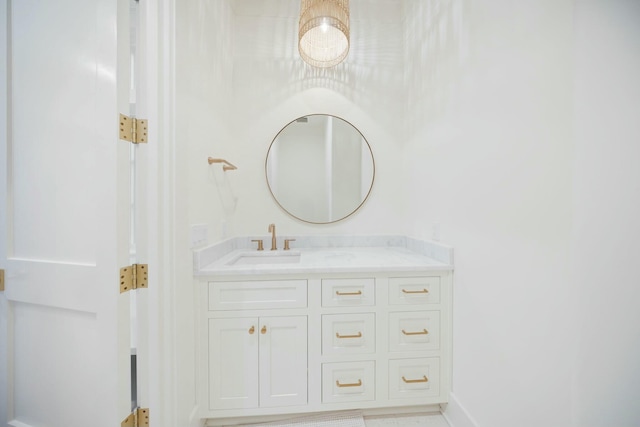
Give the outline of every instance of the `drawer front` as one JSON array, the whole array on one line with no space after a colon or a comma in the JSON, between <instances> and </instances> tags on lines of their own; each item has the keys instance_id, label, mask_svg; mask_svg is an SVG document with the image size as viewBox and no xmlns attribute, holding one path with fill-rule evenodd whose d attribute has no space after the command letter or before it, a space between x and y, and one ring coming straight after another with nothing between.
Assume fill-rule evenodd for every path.
<instances>
[{"instance_id":1,"label":"drawer front","mask_svg":"<svg viewBox=\"0 0 640 427\"><path fill-rule=\"evenodd\" d=\"M439 358L394 359L389 361L389 397L392 399L398 399L414 397L434 397L440 395L440 367Z\"/></svg>"},{"instance_id":2,"label":"drawer front","mask_svg":"<svg viewBox=\"0 0 640 427\"><path fill-rule=\"evenodd\" d=\"M347 354L366 354L375 352L375 313L360 313L358 314L348 314L326 315L322 315L322 351L323 355Z\"/></svg>"},{"instance_id":3,"label":"drawer front","mask_svg":"<svg viewBox=\"0 0 640 427\"><path fill-rule=\"evenodd\" d=\"M360 361L358 362L330 363L326 363L322 365L322 403L348 402L371 401L375 399L375 361Z\"/></svg>"},{"instance_id":4,"label":"drawer front","mask_svg":"<svg viewBox=\"0 0 640 427\"><path fill-rule=\"evenodd\" d=\"M440 311L434 310L432 311L400 312L393 312L389 313L389 350L393 352L404 351L413 351L436 350L440 348Z\"/></svg>"},{"instance_id":5,"label":"drawer front","mask_svg":"<svg viewBox=\"0 0 640 427\"><path fill-rule=\"evenodd\" d=\"M436 276L429 276L427 277L415 277L389 278L389 303L393 305L418 304L440 304L440 277Z\"/></svg>"},{"instance_id":6,"label":"drawer front","mask_svg":"<svg viewBox=\"0 0 640 427\"><path fill-rule=\"evenodd\" d=\"M323 279L321 284L322 288L322 306L327 307L358 306L371 306L375 305L375 279L371 278L357 278L355 279Z\"/></svg>"},{"instance_id":7,"label":"drawer front","mask_svg":"<svg viewBox=\"0 0 640 427\"><path fill-rule=\"evenodd\" d=\"M232 310L255 309L286 308L303 308L307 306L307 280L276 280L274 281L248 281L226 282L209 282L208 305L209 310Z\"/></svg>"}]
</instances>

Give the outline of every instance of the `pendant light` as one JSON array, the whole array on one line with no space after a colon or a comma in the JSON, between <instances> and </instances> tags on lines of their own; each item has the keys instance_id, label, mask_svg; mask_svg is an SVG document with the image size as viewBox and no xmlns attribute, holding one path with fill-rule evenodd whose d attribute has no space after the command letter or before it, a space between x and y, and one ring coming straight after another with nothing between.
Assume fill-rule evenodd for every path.
<instances>
[{"instance_id":1,"label":"pendant light","mask_svg":"<svg viewBox=\"0 0 640 427\"><path fill-rule=\"evenodd\" d=\"M313 66L323 68L332 67L342 62L348 54L350 41L349 34L349 0L301 0L298 40L299 53L304 61Z\"/></svg>"}]
</instances>

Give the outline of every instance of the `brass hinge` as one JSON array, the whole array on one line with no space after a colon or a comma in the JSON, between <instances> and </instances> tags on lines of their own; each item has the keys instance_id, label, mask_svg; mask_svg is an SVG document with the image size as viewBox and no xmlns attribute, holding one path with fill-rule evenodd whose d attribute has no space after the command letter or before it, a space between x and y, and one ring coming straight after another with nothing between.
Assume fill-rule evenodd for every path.
<instances>
[{"instance_id":1,"label":"brass hinge","mask_svg":"<svg viewBox=\"0 0 640 427\"><path fill-rule=\"evenodd\" d=\"M133 265L121 268L120 271L120 294L131 290L144 288L148 287L148 264L133 264Z\"/></svg>"},{"instance_id":2,"label":"brass hinge","mask_svg":"<svg viewBox=\"0 0 640 427\"><path fill-rule=\"evenodd\" d=\"M122 114L120 114L119 127L119 138L136 144L141 143L147 143L147 120L132 118Z\"/></svg>"},{"instance_id":3,"label":"brass hinge","mask_svg":"<svg viewBox=\"0 0 640 427\"><path fill-rule=\"evenodd\" d=\"M4 277L5 275L5 271L2 269L0 269L0 291L4 291L5 289L5 281Z\"/></svg>"},{"instance_id":4,"label":"brass hinge","mask_svg":"<svg viewBox=\"0 0 640 427\"><path fill-rule=\"evenodd\" d=\"M121 423L121 427L149 427L149 408L137 408Z\"/></svg>"}]
</instances>

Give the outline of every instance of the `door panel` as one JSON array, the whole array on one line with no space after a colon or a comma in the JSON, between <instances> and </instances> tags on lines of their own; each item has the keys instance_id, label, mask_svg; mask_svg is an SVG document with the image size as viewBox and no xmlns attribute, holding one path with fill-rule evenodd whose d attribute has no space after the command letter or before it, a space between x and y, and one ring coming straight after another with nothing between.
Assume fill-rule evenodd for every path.
<instances>
[{"instance_id":1,"label":"door panel","mask_svg":"<svg viewBox=\"0 0 640 427\"><path fill-rule=\"evenodd\" d=\"M23 303L13 303L13 352L15 356L13 374L16 381L13 393L15 403L14 418L33 425L54 425L50 421L68 419L63 412L74 407L78 412L77 417L91 417L92 408L76 404L85 401L84 395L98 383L99 377L98 372L93 369L93 360L85 359L85 352L77 350L85 346L93 348L98 344L95 326L95 314Z\"/></svg>"},{"instance_id":2,"label":"door panel","mask_svg":"<svg viewBox=\"0 0 640 427\"><path fill-rule=\"evenodd\" d=\"M258 407L258 318L230 318L228 319L210 319L208 335L209 357L209 409L230 409L253 408Z\"/></svg>"},{"instance_id":3,"label":"door panel","mask_svg":"<svg viewBox=\"0 0 640 427\"><path fill-rule=\"evenodd\" d=\"M62 0L54 2L31 0L0 0L8 35L0 51L1 84L8 88L0 136L0 206L3 219L0 223L0 267L6 268L6 292L1 296L0 341L0 375L3 400L0 404L0 422L26 427L53 426L78 427L87 425L104 426L118 425L130 411L129 368L129 295L119 295L119 268L128 262L128 144L118 141L117 123L118 111L128 113L128 100L118 81L127 78L129 54L119 39L128 40L127 0Z\"/></svg>"},{"instance_id":4,"label":"door panel","mask_svg":"<svg viewBox=\"0 0 640 427\"><path fill-rule=\"evenodd\" d=\"M102 160L93 155L91 149L97 112L95 106L97 68L102 65L97 62L95 53L98 37L95 19L85 19L96 14L96 2L67 0L54 2L32 1L11 1L11 93L10 184L11 188L9 212L12 220L10 254L14 258L23 259L96 264L96 255L93 244L97 205L96 199L102 196L94 191L94 176L101 171L97 164ZM112 68L110 79L115 76ZM33 197L21 197L26 193Z\"/></svg>"},{"instance_id":5,"label":"door panel","mask_svg":"<svg viewBox=\"0 0 640 427\"><path fill-rule=\"evenodd\" d=\"M303 405L307 403L307 316L284 316L282 317L260 317L260 407L268 407Z\"/></svg>"}]
</instances>

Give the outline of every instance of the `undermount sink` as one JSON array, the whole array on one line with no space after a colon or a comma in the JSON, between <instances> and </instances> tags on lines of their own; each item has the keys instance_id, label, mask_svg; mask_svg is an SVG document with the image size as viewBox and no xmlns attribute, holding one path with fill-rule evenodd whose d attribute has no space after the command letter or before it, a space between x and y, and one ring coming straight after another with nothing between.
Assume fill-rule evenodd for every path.
<instances>
[{"instance_id":1,"label":"undermount sink","mask_svg":"<svg viewBox=\"0 0 640 427\"><path fill-rule=\"evenodd\" d=\"M245 253L241 254L227 262L227 265L260 265L283 264L288 264L299 263L300 259L300 252L292 252L288 253L280 252L253 252L249 253Z\"/></svg>"}]
</instances>

